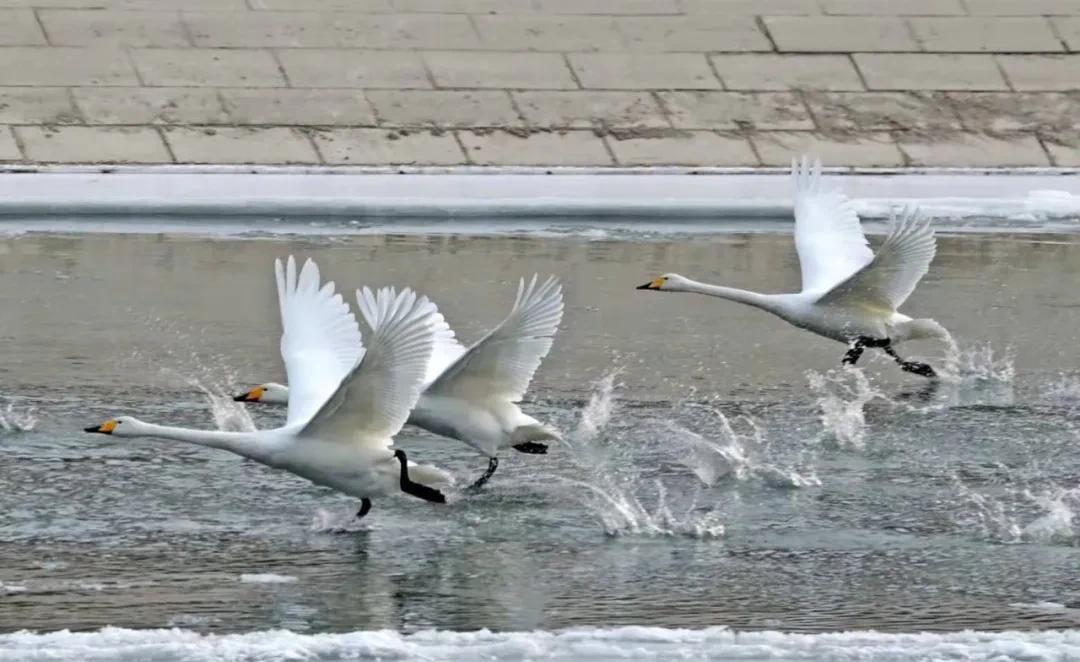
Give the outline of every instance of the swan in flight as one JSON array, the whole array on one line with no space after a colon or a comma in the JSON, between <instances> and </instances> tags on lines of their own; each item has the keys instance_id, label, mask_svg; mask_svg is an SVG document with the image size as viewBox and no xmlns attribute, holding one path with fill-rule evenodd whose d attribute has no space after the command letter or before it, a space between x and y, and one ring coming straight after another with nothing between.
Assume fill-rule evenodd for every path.
<instances>
[{"instance_id":1,"label":"swan in flight","mask_svg":"<svg viewBox=\"0 0 1080 662\"><path fill-rule=\"evenodd\" d=\"M676 274L665 274L636 289L670 292L693 292L744 303L772 313L795 326L850 345L841 363L853 366L866 348L881 348L906 371L931 378L937 375L929 364L902 359L892 347L902 341L928 338L949 339L949 333L933 319L913 319L897 311L927 272L936 250L934 233L927 219L910 207L899 216L892 215L889 233L875 256L870 249L853 206L843 193L823 190L819 160L810 167L805 156L800 164L791 165L795 187L795 242L801 268L802 291L798 293L766 294L697 282Z\"/></svg>"},{"instance_id":2,"label":"swan in flight","mask_svg":"<svg viewBox=\"0 0 1080 662\"><path fill-rule=\"evenodd\" d=\"M548 446L542 441L562 439L556 431L521 411L518 405L541 362L550 350L563 314L563 299L560 283L552 276L540 284L535 274L530 282L520 279L514 306L503 322L468 349L461 345L440 314L436 314L435 348L428 366L424 390L408 419L409 423L439 435L462 441L490 459L487 470L471 487L477 489L486 483L498 467L498 451L508 446L526 454L545 454ZM257 386L235 397L236 401L291 403L290 387L271 382ZM361 313L369 327L376 322L369 306L361 305ZM379 295L394 296L394 290L383 288Z\"/></svg>"},{"instance_id":3,"label":"swan in flight","mask_svg":"<svg viewBox=\"0 0 1080 662\"><path fill-rule=\"evenodd\" d=\"M361 334L356 319L330 281L321 286L317 265L309 259L297 276L295 260L290 255L284 268L280 260L274 262L283 332L280 347L292 391L284 427L248 432L207 431L151 424L129 417L116 418L84 430L121 437L158 437L226 450L361 499L360 519L371 509L371 499L400 491L431 502L445 503L445 496L433 486L453 482L449 475L435 467L409 463L403 451L391 449L392 437L400 430L417 400L432 350L434 304L406 289L400 293L357 291L358 304L367 307L372 333L366 351L361 351Z\"/></svg>"}]
</instances>

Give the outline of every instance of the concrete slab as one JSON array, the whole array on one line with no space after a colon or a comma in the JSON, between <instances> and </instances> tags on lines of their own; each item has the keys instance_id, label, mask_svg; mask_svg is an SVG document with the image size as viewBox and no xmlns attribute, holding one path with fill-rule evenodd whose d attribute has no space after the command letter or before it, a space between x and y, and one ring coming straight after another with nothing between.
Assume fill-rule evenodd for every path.
<instances>
[{"instance_id":1,"label":"concrete slab","mask_svg":"<svg viewBox=\"0 0 1080 662\"><path fill-rule=\"evenodd\" d=\"M26 157L34 161L58 163L164 163L173 161L159 133L154 128L140 127L83 127L79 126L41 127L22 126L14 128L18 139L23 145Z\"/></svg>"},{"instance_id":2,"label":"concrete slab","mask_svg":"<svg viewBox=\"0 0 1080 662\"><path fill-rule=\"evenodd\" d=\"M1008 86L992 55L903 54L889 54L857 53L852 56L869 90L1007 90Z\"/></svg>"},{"instance_id":3,"label":"concrete slab","mask_svg":"<svg viewBox=\"0 0 1080 662\"><path fill-rule=\"evenodd\" d=\"M612 165L613 161L602 140L591 131L583 130L574 131L533 133L524 136L500 131L482 132L459 132L459 136L471 163L479 165L501 165L505 164L542 165L550 162L550 155L554 153L560 154L560 161L565 164L581 166Z\"/></svg>"},{"instance_id":4,"label":"concrete slab","mask_svg":"<svg viewBox=\"0 0 1080 662\"><path fill-rule=\"evenodd\" d=\"M373 105L381 125L399 127L521 127L525 124L514 108L508 92L500 90L371 90L365 94Z\"/></svg>"},{"instance_id":5,"label":"concrete slab","mask_svg":"<svg viewBox=\"0 0 1080 662\"><path fill-rule=\"evenodd\" d=\"M669 113L674 127L682 129L709 129L732 130L741 129L764 130L813 130L814 123L800 95L786 92L769 92L755 93L698 91L694 92L660 92L659 97Z\"/></svg>"},{"instance_id":6,"label":"concrete slab","mask_svg":"<svg viewBox=\"0 0 1080 662\"><path fill-rule=\"evenodd\" d=\"M333 129L314 133L313 138L326 163L333 164L423 165L448 165L462 163L465 158L463 151L451 132L439 131L409 131L381 129Z\"/></svg>"},{"instance_id":7,"label":"concrete slab","mask_svg":"<svg viewBox=\"0 0 1080 662\"><path fill-rule=\"evenodd\" d=\"M815 154L826 163L845 163L865 167L878 166L893 167L904 165L905 159L889 133L861 133L856 136L838 138L814 132L770 132L752 135L751 140L763 165L788 167L794 154Z\"/></svg>"},{"instance_id":8,"label":"concrete slab","mask_svg":"<svg viewBox=\"0 0 1080 662\"><path fill-rule=\"evenodd\" d=\"M618 134L606 136L606 140L612 151L618 164L654 166L675 165L729 166L757 165L757 158L749 142L743 137L722 135L711 131L672 131L668 130L654 136L631 134L621 138Z\"/></svg>"},{"instance_id":9,"label":"concrete slab","mask_svg":"<svg viewBox=\"0 0 1080 662\"><path fill-rule=\"evenodd\" d=\"M623 53L571 53L567 57L581 85L587 89L721 89L720 82L712 72L703 54L663 53L657 54Z\"/></svg>"},{"instance_id":10,"label":"concrete slab","mask_svg":"<svg viewBox=\"0 0 1080 662\"><path fill-rule=\"evenodd\" d=\"M672 126L653 94L648 92L578 90L574 91L532 91L514 92L512 96L529 126L549 128L588 128L593 127L626 128L644 127L657 128L667 128Z\"/></svg>"},{"instance_id":11,"label":"concrete slab","mask_svg":"<svg viewBox=\"0 0 1080 662\"><path fill-rule=\"evenodd\" d=\"M296 129L282 128L197 128L169 127L164 130L165 137L177 161L183 163L319 163L320 159L308 139Z\"/></svg>"}]
</instances>

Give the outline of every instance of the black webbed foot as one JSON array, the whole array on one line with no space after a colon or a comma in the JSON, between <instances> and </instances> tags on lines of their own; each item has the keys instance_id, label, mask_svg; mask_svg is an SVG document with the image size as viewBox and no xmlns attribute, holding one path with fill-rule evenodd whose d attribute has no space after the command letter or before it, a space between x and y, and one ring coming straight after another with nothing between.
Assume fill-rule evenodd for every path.
<instances>
[{"instance_id":1,"label":"black webbed foot","mask_svg":"<svg viewBox=\"0 0 1080 662\"><path fill-rule=\"evenodd\" d=\"M936 371L929 364L911 361L902 361L900 364L902 370L921 376L929 378L936 378L937 376Z\"/></svg>"},{"instance_id":2,"label":"black webbed foot","mask_svg":"<svg viewBox=\"0 0 1080 662\"><path fill-rule=\"evenodd\" d=\"M542 443L529 441L514 445L513 448L519 452L527 454L547 454L548 449L548 445Z\"/></svg>"},{"instance_id":3,"label":"black webbed foot","mask_svg":"<svg viewBox=\"0 0 1080 662\"><path fill-rule=\"evenodd\" d=\"M372 505L371 500L367 498L363 498L361 501L361 507L359 511L356 515L356 519L362 519L368 514L371 509Z\"/></svg>"},{"instance_id":4,"label":"black webbed foot","mask_svg":"<svg viewBox=\"0 0 1080 662\"><path fill-rule=\"evenodd\" d=\"M401 467L400 480L400 487L402 491L406 493L429 502L440 503L446 503L446 498L439 490L410 480L408 473L408 469L407 458L403 450L398 449L394 451L394 456L398 459Z\"/></svg>"},{"instance_id":5,"label":"black webbed foot","mask_svg":"<svg viewBox=\"0 0 1080 662\"><path fill-rule=\"evenodd\" d=\"M490 458L488 467L484 474L471 485L468 489L471 491L476 491L483 487L495 472L498 466L498 458L495 457Z\"/></svg>"}]
</instances>

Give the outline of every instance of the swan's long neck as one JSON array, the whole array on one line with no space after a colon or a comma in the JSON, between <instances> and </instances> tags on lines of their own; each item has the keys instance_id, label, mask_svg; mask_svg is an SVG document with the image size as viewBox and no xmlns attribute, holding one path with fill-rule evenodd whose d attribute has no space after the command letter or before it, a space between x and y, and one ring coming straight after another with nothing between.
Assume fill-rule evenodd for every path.
<instances>
[{"instance_id":1,"label":"swan's long neck","mask_svg":"<svg viewBox=\"0 0 1080 662\"><path fill-rule=\"evenodd\" d=\"M707 284L687 279L685 283L679 285L677 291L692 292L734 301L752 306L772 312L777 312L779 301L777 295L763 294L751 291L728 287Z\"/></svg>"},{"instance_id":2,"label":"swan's long neck","mask_svg":"<svg viewBox=\"0 0 1080 662\"><path fill-rule=\"evenodd\" d=\"M191 429L140 422L137 430L138 436L148 436L180 441L225 450L254 459L260 459L265 453L265 445L255 433L245 432L232 432Z\"/></svg>"}]
</instances>

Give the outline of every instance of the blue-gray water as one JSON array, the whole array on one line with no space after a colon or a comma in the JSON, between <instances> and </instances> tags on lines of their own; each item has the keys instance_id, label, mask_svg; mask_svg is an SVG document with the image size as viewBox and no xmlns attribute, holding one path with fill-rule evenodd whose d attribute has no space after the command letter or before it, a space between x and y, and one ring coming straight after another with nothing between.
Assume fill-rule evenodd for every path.
<instances>
[{"instance_id":1,"label":"blue-gray water","mask_svg":"<svg viewBox=\"0 0 1080 662\"><path fill-rule=\"evenodd\" d=\"M1078 451L1080 288L1080 241L1074 235L995 235L943 236L933 268L904 308L911 315L934 317L954 332L960 351L929 343L900 347L951 373L937 388L868 353L859 371L839 371L842 345L807 335L764 313L715 299L635 291L634 287L668 270L706 281L771 291L795 289L799 271L789 235L732 233L688 237L383 236L210 239L178 235L24 235L0 240L0 632L173 627L217 634L283 628L295 633L490 629L498 631L633 626L814 632L874 629L888 632L1076 628L1080 606L1080 455ZM543 457L507 454L488 488L442 507L404 498L378 500L364 526L338 532L357 506L353 500L223 452L153 440L123 440L82 433L82 427L122 413L173 425L243 424L237 404L207 396L282 377L271 260L289 253L314 258L341 289L384 284L410 285L433 298L466 343L505 315L518 277L541 271L562 278L567 312L554 349L539 371L524 408L567 432L568 442ZM467 484L485 463L464 445L406 428L397 440L416 459L442 464ZM281 412L251 408L259 425L272 425Z\"/></svg>"}]
</instances>

